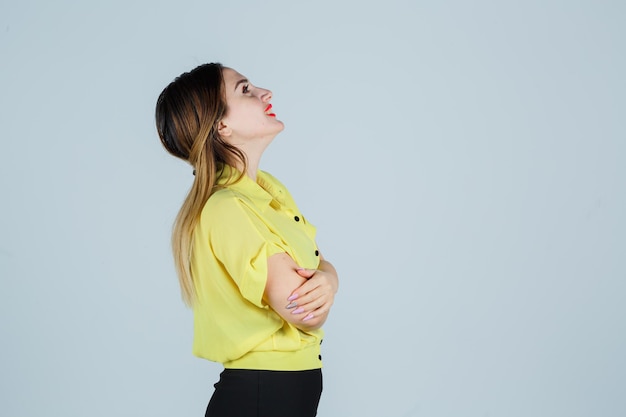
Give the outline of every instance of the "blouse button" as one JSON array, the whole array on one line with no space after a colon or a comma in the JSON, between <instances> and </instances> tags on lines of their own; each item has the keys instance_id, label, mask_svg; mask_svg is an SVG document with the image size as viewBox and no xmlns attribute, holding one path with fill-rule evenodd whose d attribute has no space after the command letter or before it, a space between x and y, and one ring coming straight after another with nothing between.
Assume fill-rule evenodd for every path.
<instances>
[{"instance_id":1,"label":"blouse button","mask_svg":"<svg viewBox=\"0 0 626 417\"><path fill-rule=\"evenodd\" d=\"M315 250L315 256L319 256L319 251L317 250Z\"/></svg>"},{"instance_id":2,"label":"blouse button","mask_svg":"<svg viewBox=\"0 0 626 417\"><path fill-rule=\"evenodd\" d=\"M298 222L300 221L300 218L297 216L295 216L294 219L297 223Z\"/></svg>"}]
</instances>

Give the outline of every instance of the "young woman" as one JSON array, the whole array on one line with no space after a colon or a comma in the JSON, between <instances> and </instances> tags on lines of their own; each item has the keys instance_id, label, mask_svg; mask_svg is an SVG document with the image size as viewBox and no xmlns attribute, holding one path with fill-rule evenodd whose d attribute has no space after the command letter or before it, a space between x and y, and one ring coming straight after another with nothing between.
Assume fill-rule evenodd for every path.
<instances>
[{"instance_id":1,"label":"young woman","mask_svg":"<svg viewBox=\"0 0 626 417\"><path fill-rule=\"evenodd\" d=\"M284 127L272 108L270 91L255 86L235 70L216 64L205 64L181 75L165 88L157 100L156 123L161 142L169 153L190 163L194 169L194 183L175 221L172 241L176 268L185 302L192 307L194 315L194 355L224 364L224 368L207 408L206 416L250 417L315 416L322 389L320 344L323 336L322 326L328 315L338 287L337 273L332 265L323 258L315 242L315 229L299 210L289 192L276 178L258 169L261 156L273 139Z\"/></svg>"}]
</instances>

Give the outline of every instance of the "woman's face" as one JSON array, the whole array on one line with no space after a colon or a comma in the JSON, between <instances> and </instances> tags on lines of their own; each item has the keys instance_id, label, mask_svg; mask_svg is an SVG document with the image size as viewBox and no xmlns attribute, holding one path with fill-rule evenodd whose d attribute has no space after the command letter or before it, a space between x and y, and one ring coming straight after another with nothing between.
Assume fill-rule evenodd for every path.
<instances>
[{"instance_id":1,"label":"woman's face","mask_svg":"<svg viewBox=\"0 0 626 417\"><path fill-rule=\"evenodd\" d=\"M223 72L227 109L222 121L222 135L236 141L251 139L272 138L285 128L283 123L277 119L270 103L272 96L271 91L254 86L243 76L231 68L224 67Z\"/></svg>"}]
</instances>

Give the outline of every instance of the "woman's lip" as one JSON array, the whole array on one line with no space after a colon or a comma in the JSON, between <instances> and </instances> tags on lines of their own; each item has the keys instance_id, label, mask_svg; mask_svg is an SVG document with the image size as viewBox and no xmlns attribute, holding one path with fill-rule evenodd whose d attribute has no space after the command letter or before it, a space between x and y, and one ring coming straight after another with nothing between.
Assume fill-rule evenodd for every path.
<instances>
[{"instance_id":1,"label":"woman's lip","mask_svg":"<svg viewBox=\"0 0 626 417\"><path fill-rule=\"evenodd\" d=\"M276 114L274 113L268 113L272 108L272 104L268 104L268 105L265 110L265 114L268 116L272 117L276 117Z\"/></svg>"}]
</instances>

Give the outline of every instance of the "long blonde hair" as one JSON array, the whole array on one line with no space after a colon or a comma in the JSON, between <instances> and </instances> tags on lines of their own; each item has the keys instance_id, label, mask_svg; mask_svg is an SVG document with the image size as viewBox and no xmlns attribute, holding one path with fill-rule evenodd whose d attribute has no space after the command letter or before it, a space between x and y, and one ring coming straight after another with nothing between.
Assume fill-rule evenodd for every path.
<instances>
[{"instance_id":1,"label":"long blonde hair","mask_svg":"<svg viewBox=\"0 0 626 417\"><path fill-rule=\"evenodd\" d=\"M157 100L156 111L156 123L158 134L164 147L171 154L190 163L194 169L194 182L175 220L172 235L172 244L175 266L179 280L183 300L188 306L192 306L196 298L195 287L190 265L193 247L194 230L199 220L203 207L214 191L219 167L223 164L236 165L237 161L244 166L243 173L246 169L247 161L242 151L222 140L218 133L218 123L226 115L227 107L224 91L223 66L217 62L202 65L178 77L164 89Z\"/></svg>"}]
</instances>

